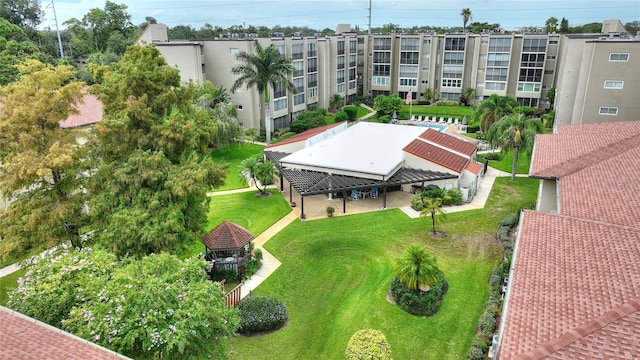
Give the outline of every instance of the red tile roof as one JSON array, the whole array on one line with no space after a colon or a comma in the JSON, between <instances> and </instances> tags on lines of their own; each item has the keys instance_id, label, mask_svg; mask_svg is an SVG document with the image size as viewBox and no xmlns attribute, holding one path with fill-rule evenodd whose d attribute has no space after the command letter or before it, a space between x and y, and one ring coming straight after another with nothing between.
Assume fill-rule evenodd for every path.
<instances>
[{"instance_id":1,"label":"red tile roof","mask_svg":"<svg viewBox=\"0 0 640 360\"><path fill-rule=\"evenodd\" d=\"M483 168L484 167L480 165L473 162L469 162L466 167L466 170L469 171L474 174L478 175L482 172Z\"/></svg>"},{"instance_id":2,"label":"red tile roof","mask_svg":"<svg viewBox=\"0 0 640 360\"><path fill-rule=\"evenodd\" d=\"M463 170L469 161L469 159L419 139L416 139L402 149L403 151L439 165L459 173Z\"/></svg>"},{"instance_id":3,"label":"red tile roof","mask_svg":"<svg viewBox=\"0 0 640 360\"><path fill-rule=\"evenodd\" d=\"M128 358L56 328L0 306L0 359L38 360L42 359L53 360L83 360L88 359L97 360L128 359Z\"/></svg>"},{"instance_id":4,"label":"red tile roof","mask_svg":"<svg viewBox=\"0 0 640 360\"><path fill-rule=\"evenodd\" d=\"M429 129L419 136L428 142L439 145L446 148L464 155L470 157L476 152L477 148L475 144L462 140L434 129Z\"/></svg>"},{"instance_id":5,"label":"red tile roof","mask_svg":"<svg viewBox=\"0 0 640 360\"><path fill-rule=\"evenodd\" d=\"M102 117L102 111L103 109L101 101L94 95L90 94L85 94L80 102L76 106L78 113L70 116L65 120L60 122L60 126L63 128L70 128L91 125L101 121Z\"/></svg>"},{"instance_id":6,"label":"red tile roof","mask_svg":"<svg viewBox=\"0 0 640 360\"><path fill-rule=\"evenodd\" d=\"M285 145L302 141L306 141L306 140L327 130L332 128L343 124L343 122L326 125L315 128L310 129L279 142L269 145L264 148L267 149L272 147Z\"/></svg>"},{"instance_id":7,"label":"red tile roof","mask_svg":"<svg viewBox=\"0 0 640 360\"><path fill-rule=\"evenodd\" d=\"M208 249L215 250L223 250L240 248L246 245L254 238L253 234L241 226L225 220L203 237L202 242L206 245Z\"/></svg>"}]
</instances>

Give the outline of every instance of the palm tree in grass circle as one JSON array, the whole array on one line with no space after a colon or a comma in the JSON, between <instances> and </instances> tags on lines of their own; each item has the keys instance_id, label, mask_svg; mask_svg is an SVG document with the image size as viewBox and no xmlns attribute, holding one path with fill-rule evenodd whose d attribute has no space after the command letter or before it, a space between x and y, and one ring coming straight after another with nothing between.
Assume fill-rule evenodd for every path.
<instances>
[{"instance_id":1,"label":"palm tree in grass circle","mask_svg":"<svg viewBox=\"0 0 640 360\"><path fill-rule=\"evenodd\" d=\"M241 63L231 69L232 73L239 76L231 87L231 91L234 92L244 85L248 90L255 85L258 90L260 105L260 132L265 131L267 138L267 144L270 143L271 122L266 120L269 113L267 108L270 100L269 93L269 87L274 88L281 86L293 94L297 93L296 87L289 78L295 71L292 61L284 56L273 44L265 48L262 47L258 41L254 41L254 53L250 53L243 51L239 52L235 58Z\"/></svg>"},{"instance_id":2,"label":"palm tree in grass circle","mask_svg":"<svg viewBox=\"0 0 640 360\"><path fill-rule=\"evenodd\" d=\"M426 198L424 201L424 207L420 213L420 218L425 219L430 218L432 223L432 230L434 235L437 234L435 226L436 224L446 220L446 213L441 207L443 201L439 198Z\"/></svg>"},{"instance_id":3,"label":"palm tree in grass circle","mask_svg":"<svg viewBox=\"0 0 640 360\"><path fill-rule=\"evenodd\" d=\"M436 259L427 252L425 247L415 244L408 246L402 257L397 261L396 270L396 275L399 281L406 286L408 290L413 290L419 294L422 288L429 287L436 283L438 279L437 276L440 271L437 266Z\"/></svg>"}]
</instances>

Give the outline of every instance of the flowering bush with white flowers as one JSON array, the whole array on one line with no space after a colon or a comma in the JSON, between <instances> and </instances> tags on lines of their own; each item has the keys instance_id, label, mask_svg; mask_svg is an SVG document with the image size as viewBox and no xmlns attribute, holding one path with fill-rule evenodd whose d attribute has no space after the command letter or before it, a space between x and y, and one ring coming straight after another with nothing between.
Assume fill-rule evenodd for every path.
<instances>
[{"instance_id":1,"label":"flowering bush with white flowers","mask_svg":"<svg viewBox=\"0 0 640 360\"><path fill-rule=\"evenodd\" d=\"M286 322L288 318L285 305L280 300L264 296L250 296L242 300L238 305L240 322L238 331L242 333L253 333L277 329L283 326Z\"/></svg>"}]
</instances>

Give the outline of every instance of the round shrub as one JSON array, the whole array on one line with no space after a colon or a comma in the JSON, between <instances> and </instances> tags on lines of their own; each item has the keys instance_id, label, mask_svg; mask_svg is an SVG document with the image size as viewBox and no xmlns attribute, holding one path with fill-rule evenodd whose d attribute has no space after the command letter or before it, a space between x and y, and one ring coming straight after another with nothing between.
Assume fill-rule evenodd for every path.
<instances>
[{"instance_id":1,"label":"round shrub","mask_svg":"<svg viewBox=\"0 0 640 360\"><path fill-rule=\"evenodd\" d=\"M254 259L259 261L263 259L263 253L261 249L257 249L253 250L253 257Z\"/></svg>"},{"instance_id":2,"label":"round shrub","mask_svg":"<svg viewBox=\"0 0 640 360\"><path fill-rule=\"evenodd\" d=\"M391 119L391 116L389 115L383 115L378 118L379 122L384 123L389 123Z\"/></svg>"},{"instance_id":3,"label":"round shrub","mask_svg":"<svg viewBox=\"0 0 640 360\"><path fill-rule=\"evenodd\" d=\"M422 196L419 194L415 194L417 195L413 195L411 199L411 206L414 210L419 211L420 211L424 208L424 204Z\"/></svg>"},{"instance_id":4,"label":"round shrub","mask_svg":"<svg viewBox=\"0 0 640 360\"><path fill-rule=\"evenodd\" d=\"M398 277L394 277L390 286L390 291L394 302L410 314L421 316L431 316L437 312L448 289L448 284L442 272L439 272L436 276L437 280L426 293L419 294L412 290L407 289L407 287L399 281Z\"/></svg>"},{"instance_id":5,"label":"round shrub","mask_svg":"<svg viewBox=\"0 0 640 360\"><path fill-rule=\"evenodd\" d=\"M448 195L451 199L451 203L457 205L463 204L462 203L462 193L459 189L455 188L453 188L447 191L447 197Z\"/></svg>"},{"instance_id":6,"label":"round shrub","mask_svg":"<svg viewBox=\"0 0 640 360\"><path fill-rule=\"evenodd\" d=\"M341 112L337 112L334 117L335 121L338 122L349 120L349 117L347 113L343 111L339 111Z\"/></svg>"},{"instance_id":7,"label":"round shrub","mask_svg":"<svg viewBox=\"0 0 640 360\"><path fill-rule=\"evenodd\" d=\"M357 116L358 110L355 106L346 106L344 107L343 108L343 112L347 114L348 118L349 121L353 121L356 120Z\"/></svg>"},{"instance_id":8,"label":"round shrub","mask_svg":"<svg viewBox=\"0 0 640 360\"><path fill-rule=\"evenodd\" d=\"M364 330L357 331L349 340L345 354L347 360L362 360L367 359L392 360L392 353L391 348L384 334L378 330L370 329L362 329Z\"/></svg>"},{"instance_id":9,"label":"round shrub","mask_svg":"<svg viewBox=\"0 0 640 360\"><path fill-rule=\"evenodd\" d=\"M283 326L288 319L285 305L280 300L264 296L249 296L240 301L238 306L240 322L238 332L246 334L274 330Z\"/></svg>"}]
</instances>

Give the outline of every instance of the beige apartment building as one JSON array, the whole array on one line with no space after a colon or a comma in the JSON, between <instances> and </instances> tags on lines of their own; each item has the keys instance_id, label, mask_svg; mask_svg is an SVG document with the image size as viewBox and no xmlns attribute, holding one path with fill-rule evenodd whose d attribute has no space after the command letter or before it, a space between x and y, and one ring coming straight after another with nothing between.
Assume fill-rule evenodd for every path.
<instances>
[{"instance_id":1,"label":"beige apartment building","mask_svg":"<svg viewBox=\"0 0 640 360\"><path fill-rule=\"evenodd\" d=\"M471 105L493 94L513 96L520 104L544 109L550 107L547 91L556 86L556 125L590 122L640 120L640 102L635 100L640 86L640 40L629 38L619 20L604 20L601 34L579 34L573 35L547 34L542 30L530 29L523 33L452 33L384 34L356 35L347 24L339 25L335 34L330 36L287 36L275 34L268 38L257 38L250 34L239 35L231 34L215 40L189 41L168 41L166 25L151 24L140 37L138 43L151 43L158 47L169 63L178 67L185 82L208 80L229 90L237 78L230 71L237 63L236 54L241 51L252 53L254 39L264 46L275 45L281 53L292 59L296 72L291 78L298 91L295 95L282 88L272 89L269 106L273 131L284 128L297 118L298 114L312 105L328 109L331 97L338 93L348 105L359 95L371 96L397 94L403 98L411 91L413 100L424 100L422 95L427 88L433 89L434 100L459 100L466 89L471 87L475 92ZM257 90L243 88L230 95L238 110L239 120L245 128L258 127L260 112Z\"/></svg>"}]
</instances>

